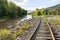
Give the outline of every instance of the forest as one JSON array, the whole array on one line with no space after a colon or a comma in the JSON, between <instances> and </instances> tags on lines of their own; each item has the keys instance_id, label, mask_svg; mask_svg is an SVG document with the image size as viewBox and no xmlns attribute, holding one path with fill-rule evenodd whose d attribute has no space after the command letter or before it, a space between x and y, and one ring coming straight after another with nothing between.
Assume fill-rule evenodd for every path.
<instances>
[{"instance_id":1,"label":"forest","mask_svg":"<svg viewBox=\"0 0 60 40\"><path fill-rule=\"evenodd\" d=\"M9 2L6 0L0 0L0 19L7 19L19 17L23 17L23 16L27 15L27 11L13 3L14 2Z\"/></svg>"},{"instance_id":2,"label":"forest","mask_svg":"<svg viewBox=\"0 0 60 40\"><path fill-rule=\"evenodd\" d=\"M43 15L60 15L60 4L58 4L58 5L50 7L40 9L36 8L37 9L33 12L29 13L31 15L35 16L35 17Z\"/></svg>"}]
</instances>

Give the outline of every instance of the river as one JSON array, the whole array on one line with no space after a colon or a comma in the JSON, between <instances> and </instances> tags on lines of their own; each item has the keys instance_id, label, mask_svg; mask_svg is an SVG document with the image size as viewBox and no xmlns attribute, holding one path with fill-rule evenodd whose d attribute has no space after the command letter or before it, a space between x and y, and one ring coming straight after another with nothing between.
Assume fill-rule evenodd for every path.
<instances>
[{"instance_id":1,"label":"river","mask_svg":"<svg viewBox=\"0 0 60 40\"><path fill-rule=\"evenodd\" d=\"M3 22L0 22L0 29L4 29L12 26L16 24L19 24L21 21L28 20L32 19L32 16L30 15L28 15L23 18L18 18L7 20Z\"/></svg>"}]
</instances>

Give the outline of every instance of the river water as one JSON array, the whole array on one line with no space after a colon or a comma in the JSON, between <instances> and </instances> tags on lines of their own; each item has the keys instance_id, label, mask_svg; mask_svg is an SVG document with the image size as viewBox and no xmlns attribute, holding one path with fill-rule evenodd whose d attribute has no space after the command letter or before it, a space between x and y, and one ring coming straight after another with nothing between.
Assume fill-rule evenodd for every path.
<instances>
[{"instance_id":1,"label":"river water","mask_svg":"<svg viewBox=\"0 0 60 40\"><path fill-rule=\"evenodd\" d=\"M0 29L2 29L3 27L3 29L13 26L11 25L19 24L21 21L28 20L32 19L32 16L30 15L28 15L23 18L19 18L7 20L3 22L0 22Z\"/></svg>"}]
</instances>

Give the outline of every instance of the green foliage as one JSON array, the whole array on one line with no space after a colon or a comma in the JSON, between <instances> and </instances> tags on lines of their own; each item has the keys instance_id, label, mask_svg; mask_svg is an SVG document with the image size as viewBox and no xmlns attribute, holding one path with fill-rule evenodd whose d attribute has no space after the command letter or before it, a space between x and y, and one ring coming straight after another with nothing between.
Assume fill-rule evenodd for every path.
<instances>
[{"instance_id":1,"label":"green foliage","mask_svg":"<svg viewBox=\"0 0 60 40\"><path fill-rule=\"evenodd\" d=\"M48 12L52 15L60 15L60 4L58 4L58 5L50 7L51 8L47 8Z\"/></svg>"},{"instance_id":2,"label":"green foliage","mask_svg":"<svg viewBox=\"0 0 60 40\"><path fill-rule=\"evenodd\" d=\"M51 22L50 20L51 24L58 25L60 25L60 20L51 20Z\"/></svg>"},{"instance_id":3,"label":"green foliage","mask_svg":"<svg viewBox=\"0 0 60 40\"><path fill-rule=\"evenodd\" d=\"M16 34L12 34L10 35L5 39L8 40L15 40L16 38Z\"/></svg>"},{"instance_id":4,"label":"green foliage","mask_svg":"<svg viewBox=\"0 0 60 40\"><path fill-rule=\"evenodd\" d=\"M29 23L23 23L25 24L21 24L23 25L15 31L17 32L11 33L11 30L5 29L1 29L0 32L0 40L14 40L19 36L23 35L24 31L29 29L31 27Z\"/></svg>"},{"instance_id":5,"label":"green foliage","mask_svg":"<svg viewBox=\"0 0 60 40\"><path fill-rule=\"evenodd\" d=\"M35 17L48 15L48 16L51 15L60 15L60 4L52 7L47 8L37 9L33 12L29 14Z\"/></svg>"},{"instance_id":6,"label":"green foliage","mask_svg":"<svg viewBox=\"0 0 60 40\"><path fill-rule=\"evenodd\" d=\"M6 16L7 10L6 11L7 5L7 0L1 0L0 3L0 17L2 17Z\"/></svg>"},{"instance_id":7,"label":"green foliage","mask_svg":"<svg viewBox=\"0 0 60 40\"><path fill-rule=\"evenodd\" d=\"M22 29L26 29L26 30L30 28L30 24L26 23L25 22L22 26Z\"/></svg>"},{"instance_id":8,"label":"green foliage","mask_svg":"<svg viewBox=\"0 0 60 40\"><path fill-rule=\"evenodd\" d=\"M0 32L0 40L4 40L4 38L5 38L9 35L11 31L6 29L1 29Z\"/></svg>"},{"instance_id":9,"label":"green foliage","mask_svg":"<svg viewBox=\"0 0 60 40\"><path fill-rule=\"evenodd\" d=\"M32 15L33 16L38 17L39 16L48 14L48 11L44 8L40 9L35 9L37 10L33 12Z\"/></svg>"},{"instance_id":10,"label":"green foliage","mask_svg":"<svg viewBox=\"0 0 60 40\"><path fill-rule=\"evenodd\" d=\"M7 2L7 0L1 0L0 5L0 18L4 18L2 17L6 18L4 17L12 18L21 17L27 15L27 11L18 6L12 2Z\"/></svg>"},{"instance_id":11,"label":"green foliage","mask_svg":"<svg viewBox=\"0 0 60 40\"><path fill-rule=\"evenodd\" d=\"M17 37L18 36L21 36L24 32L23 28L22 30L21 28L20 30L16 32Z\"/></svg>"},{"instance_id":12,"label":"green foliage","mask_svg":"<svg viewBox=\"0 0 60 40\"><path fill-rule=\"evenodd\" d=\"M30 28L30 24L26 23L25 23L21 26L22 27L18 29L15 33L10 35L9 38L6 39L10 40L14 40L19 36L23 35L24 31L29 29Z\"/></svg>"},{"instance_id":13,"label":"green foliage","mask_svg":"<svg viewBox=\"0 0 60 40\"><path fill-rule=\"evenodd\" d=\"M24 32L24 30L23 29L19 29L19 30L15 32L15 33L10 35L7 39L8 40L14 40L19 36L21 36Z\"/></svg>"}]
</instances>

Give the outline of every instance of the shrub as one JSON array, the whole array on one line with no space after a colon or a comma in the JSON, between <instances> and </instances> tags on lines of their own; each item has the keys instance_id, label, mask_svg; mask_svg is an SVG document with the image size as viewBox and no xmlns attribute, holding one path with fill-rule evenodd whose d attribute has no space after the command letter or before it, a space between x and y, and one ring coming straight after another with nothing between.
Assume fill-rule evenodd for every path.
<instances>
[{"instance_id":1,"label":"shrub","mask_svg":"<svg viewBox=\"0 0 60 40\"><path fill-rule=\"evenodd\" d=\"M9 40L15 40L16 38L16 34L12 34L6 39Z\"/></svg>"},{"instance_id":2,"label":"shrub","mask_svg":"<svg viewBox=\"0 0 60 40\"><path fill-rule=\"evenodd\" d=\"M14 40L19 36L23 35L25 29L26 30L30 28L30 24L26 23L24 23L21 28L20 28L13 34L9 34L12 32L9 30L5 29L1 29L0 32L0 40L5 40L6 39L7 40ZM5 38L5 39L4 39L4 38Z\"/></svg>"},{"instance_id":3,"label":"shrub","mask_svg":"<svg viewBox=\"0 0 60 40\"><path fill-rule=\"evenodd\" d=\"M11 31L7 29L1 29L0 32L0 40L4 40L4 38L5 38L9 35Z\"/></svg>"},{"instance_id":4,"label":"shrub","mask_svg":"<svg viewBox=\"0 0 60 40\"><path fill-rule=\"evenodd\" d=\"M26 30L30 28L30 24L26 23L25 22L22 26L22 29L26 29Z\"/></svg>"},{"instance_id":5,"label":"shrub","mask_svg":"<svg viewBox=\"0 0 60 40\"><path fill-rule=\"evenodd\" d=\"M16 32L17 37L18 36L21 36L24 32L23 28L22 30L21 28L20 30Z\"/></svg>"},{"instance_id":6,"label":"shrub","mask_svg":"<svg viewBox=\"0 0 60 40\"><path fill-rule=\"evenodd\" d=\"M14 40L19 36L21 36L24 32L24 30L22 29L18 29L20 30L16 31L16 33L10 35L8 39L7 37L7 40Z\"/></svg>"}]
</instances>

